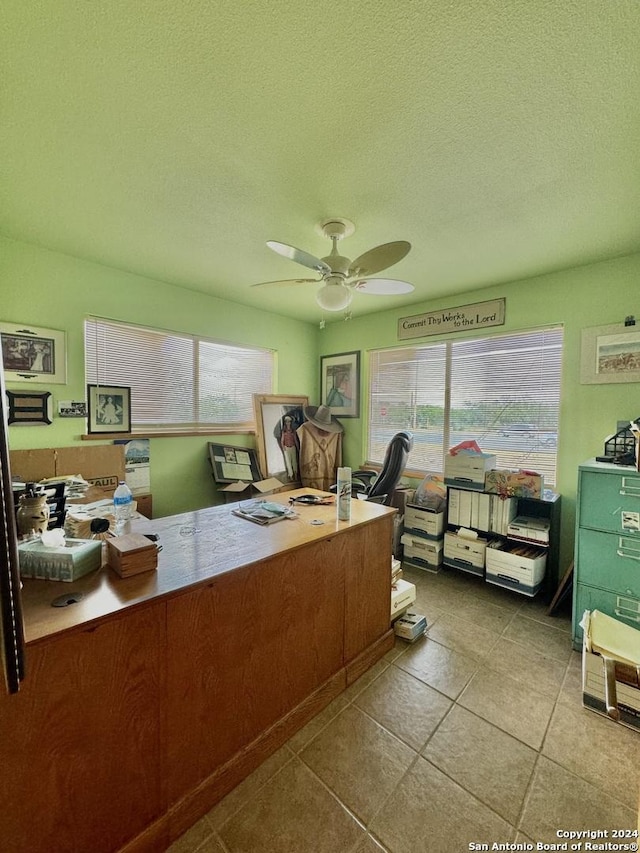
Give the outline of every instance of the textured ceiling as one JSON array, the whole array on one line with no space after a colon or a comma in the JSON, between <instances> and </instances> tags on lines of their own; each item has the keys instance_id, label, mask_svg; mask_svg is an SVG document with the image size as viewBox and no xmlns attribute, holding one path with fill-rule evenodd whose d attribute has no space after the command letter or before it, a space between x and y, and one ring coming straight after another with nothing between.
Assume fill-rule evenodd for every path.
<instances>
[{"instance_id":1,"label":"textured ceiling","mask_svg":"<svg viewBox=\"0 0 640 853\"><path fill-rule=\"evenodd\" d=\"M389 240L410 240L412 253L385 274L413 282L416 292L404 297L354 296L353 315L466 291L640 250L640 5L637 0L374 0L355 2L292 0L110 0L104 3L8 0L0 24L1 119L0 124L0 234L309 321L320 320L314 285L275 289L249 287L259 281L307 275L304 268L266 249L265 240L279 240L323 257L331 245L315 231L316 222L333 215L354 220L357 232L339 246L350 258Z\"/></svg>"}]
</instances>

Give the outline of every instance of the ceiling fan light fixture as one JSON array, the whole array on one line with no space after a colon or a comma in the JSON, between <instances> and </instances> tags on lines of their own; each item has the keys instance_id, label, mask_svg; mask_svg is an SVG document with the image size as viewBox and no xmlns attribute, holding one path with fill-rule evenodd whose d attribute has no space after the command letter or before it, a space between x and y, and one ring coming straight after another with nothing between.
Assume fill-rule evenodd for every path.
<instances>
[{"instance_id":1,"label":"ceiling fan light fixture","mask_svg":"<svg viewBox=\"0 0 640 853\"><path fill-rule=\"evenodd\" d=\"M351 302L352 296L352 291L341 282L327 282L318 291L316 295L316 300L319 306L325 310L330 311L341 311L348 307Z\"/></svg>"}]
</instances>

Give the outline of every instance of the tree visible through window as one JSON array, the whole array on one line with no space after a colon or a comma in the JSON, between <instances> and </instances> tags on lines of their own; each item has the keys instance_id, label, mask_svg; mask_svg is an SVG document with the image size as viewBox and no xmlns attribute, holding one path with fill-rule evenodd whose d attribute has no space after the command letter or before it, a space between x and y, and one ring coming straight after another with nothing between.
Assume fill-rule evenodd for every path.
<instances>
[{"instance_id":1,"label":"tree visible through window","mask_svg":"<svg viewBox=\"0 0 640 853\"><path fill-rule=\"evenodd\" d=\"M131 386L132 432L156 431L161 432L194 431L209 432L214 429L250 428L254 426L252 394L270 394L273 390L274 353L270 350L238 346L173 332L135 326L98 318L88 318L85 323L85 370L87 383Z\"/></svg>"},{"instance_id":2,"label":"tree visible through window","mask_svg":"<svg viewBox=\"0 0 640 853\"><path fill-rule=\"evenodd\" d=\"M370 357L368 461L381 462L389 440L396 431L409 428L414 434L414 446L409 461L410 469L435 473L443 471L444 456L450 447L468 439L475 439L484 452L496 453L498 467L533 469L543 474L547 485L555 485L563 335L561 327L541 330L419 346L372 351Z\"/></svg>"}]
</instances>

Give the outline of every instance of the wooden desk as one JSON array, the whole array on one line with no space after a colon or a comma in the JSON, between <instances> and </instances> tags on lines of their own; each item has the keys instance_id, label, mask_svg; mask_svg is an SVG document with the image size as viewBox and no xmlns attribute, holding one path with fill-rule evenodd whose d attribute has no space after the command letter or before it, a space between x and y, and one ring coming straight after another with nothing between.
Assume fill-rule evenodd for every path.
<instances>
[{"instance_id":1,"label":"wooden desk","mask_svg":"<svg viewBox=\"0 0 640 853\"><path fill-rule=\"evenodd\" d=\"M353 500L351 522L336 522L335 507L298 506L299 518L262 527L232 515L230 505L131 525L136 531L160 534L159 571L121 580L108 568L70 584L25 581L24 598L28 677L19 695L0 698L0 800L3 804L2 837L7 850L35 853L58 849L156 851L169 844L393 645L389 613L392 509ZM86 593L83 601L65 608L51 608L51 599L70 590ZM310 519L325 521L314 527Z\"/></svg>"}]
</instances>

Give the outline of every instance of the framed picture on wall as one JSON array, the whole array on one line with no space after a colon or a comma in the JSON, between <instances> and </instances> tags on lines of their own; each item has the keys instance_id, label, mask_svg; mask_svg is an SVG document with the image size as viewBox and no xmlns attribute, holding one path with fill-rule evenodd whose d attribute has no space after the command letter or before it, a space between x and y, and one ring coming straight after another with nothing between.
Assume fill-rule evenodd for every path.
<instances>
[{"instance_id":1,"label":"framed picture on wall","mask_svg":"<svg viewBox=\"0 0 640 853\"><path fill-rule=\"evenodd\" d=\"M0 337L4 370L6 381L45 384L66 384L66 359L65 332L22 324L0 322Z\"/></svg>"},{"instance_id":2,"label":"framed picture on wall","mask_svg":"<svg viewBox=\"0 0 640 853\"><path fill-rule=\"evenodd\" d=\"M632 382L640 382L640 326L619 324L582 329L581 370L581 384L606 384Z\"/></svg>"},{"instance_id":3,"label":"framed picture on wall","mask_svg":"<svg viewBox=\"0 0 640 853\"><path fill-rule=\"evenodd\" d=\"M20 424L30 426L37 425L51 425L52 419L51 392L16 392L8 390L6 392L8 403L8 425Z\"/></svg>"},{"instance_id":4,"label":"framed picture on wall","mask_svg":"<svg viewBox=\"0 0 640 853\"><path fill-rule=\"evenodd\" d=\"M295 431L304 422L303 407L308 406L308 396L272 395L253 395L254 408L256 423L256 442L261 470L263 478L275 477L287 486L296 487L301 486L299 463L299 440Z\"/></svg>"},{"instance_id":5,"label":"framed picture on wall","mask_svg":"<svg viewBox=\"0 0 640 853\"><path fill-rule=\"evenodd\" d=\"M89 384L87 388L88 416L88 433L129 433L131 429L131 387L95 385Z\"/></svg>"},{"instance_id":6,"label":"framed picture on wall","mask_svg":"<svg viewBox=\"0 0 640 853\"><path fill-rule=\"evenodd\" d=\"M330 407L332 415L341 418L354 418L359 417L360 379L360 353L358 351L325 356L321 357L321 404Z\"/></svg>"}]
</instances>

